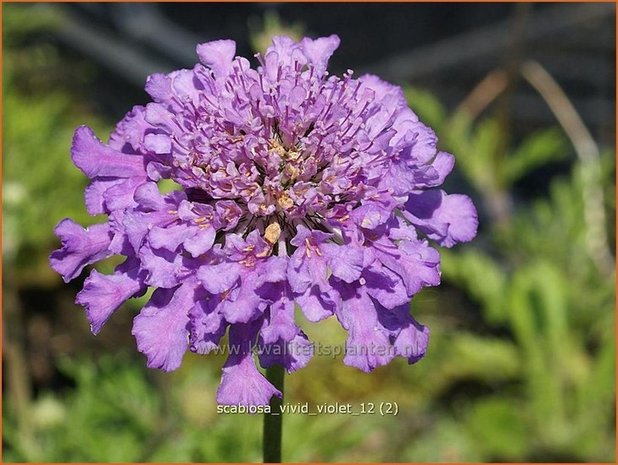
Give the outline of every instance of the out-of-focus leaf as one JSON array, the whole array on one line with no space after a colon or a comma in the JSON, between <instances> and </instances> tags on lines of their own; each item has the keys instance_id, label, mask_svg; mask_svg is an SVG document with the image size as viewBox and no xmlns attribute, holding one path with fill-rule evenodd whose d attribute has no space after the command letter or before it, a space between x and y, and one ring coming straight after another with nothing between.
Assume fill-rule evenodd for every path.
<instances>
[{"instance_id":1,"label":"out-of-focus leaf","mask_svg":"<svg viewBox=\"0 0 618 465\"><path fill-rule=\"evenodd\" d=\"M470 249L456 253L449 250L442 251L442 271L445 278L462 287L481 304L489 323L501 323L505 318L504 294L507 278L505 272L501 269L497 262L479 251ZM483 283L482 287L478 285L480 279Z\"/></svg>"},{"instance_id":2,"label":"out-of-focus leaf","mask_svg":"<svg viewBox=\"0 0 618 465\"><path fill-rule=\"evenodd\" d=\"M467 461L482 462L486 459L482 452L466 429L465 425L444 415L438 423L432 426L431 430L425 432L415 438L410 440L410 444L404 455L405 459L411 462L456 462Z\"/></svg>"},{"instance_id":3,"label":"out-of-focus leaf","mask_svg":"<svg viewBox=\"0 0 618 465\"><path fill-rule=\"evenodd\" d=\"M511 185L534 169L544 165L549 162L559 160L565 157L567 146L565 138L558 129L547 129L536 132L529 136L511 153L505 158L504 174L507 185Z\"/></svg>"},{"instance_id":4,"label":"out-of-focus leaf","mask_svg":"<svg viewBox=\"0 0 618 465\"><path fill-rule=\"evenodd\" d=\"M518 375L520 367L520 358L516 346L510 342L498 338L480 337L470 333L459 332L453 335L447 343L449 347L446 352L448 356L442 365L434 368L442 371L442 375L451 382L457 379L470 379L490 383L512 379Z\"/></svg>"},{"instance_id":5,"label":"out-of-focus leaf","mask_svg":"<svg viewBox=\"0 0 618 465\"><path fill-rule=\"evenodd\" d=\"M568 427L566 420L566 394L565 386L568 376L570 354L578 349L578 342L568 330L566 294L565 284L559 271L547 262L537 262L522 269L515 275L510 294L510 315L516 337L524 349L525 365L528 372L527 380L532 410L536 425L547 442L564 442Z\"/></svg>"},{"instance_id":6,"label":"out-of-focus leaf","mask_svg":"<svg viewBox=\"0 0 618 465\"><path fill-rule=\"evenodd\" d=\"M289 36L296 40L302 39L305 29L304 23L298 22L292 24L283 21L277 12L273 10L267 10L261 19L251 18L248 25L250 32L250 41L252 49L256 52L263 54L271 44L274 36L283 35Z\"/></svg>"},{"instance_id":7,"label":"out-of-focus leaf","mask_svg":"<svg viewBox=\"0 0 618 465\"><path fill-rule=\"evenodd\" d=\"M475 442L483 452L485 460L498 461L520 461L525 454L530 439L525 417L525 408L520 399L505 397L490 397L480 400L472 405L465 415L465 427L469 434L474 438Z\"/></svg>"},{"instance_id":8,"label":"out-of-focus leaf","mask_svg":"<svg viewBox=\"0 0 618 465\"><path fill-rule=\"evenodd\" d=\"M423 122L438 131L440 130L446 119L446 111L444 107L434 95L427 91L416 87L409 86L405 88L405 97L410 107L419 117Z\"/></svg>"},{"instance_id":9,"label":"out-of-focus leaf","mask_svg":"<svg viewBox=\"0 0 618 465\"><path fill-rule=\"evenodd\" d=\"M32 32L53 21L45 16L36 14L32 23L22 30L22 23L27 23L28 14L39 10L32 8L12 8L7 8L8 17L3 18L8 27L3 32L5 37L11 32L3 58L6 65L3 83L4 96L3 109L5 116L3 131L3 260L12 265L15 273L21 272L29 282L58 279L51 274L46 258L58 242L53 235L53 228L63 218L70 217L87 225L99 220L88 215L84 206L83 191L88 179L71 163L70 148L74 128L86 121L99 133L104 133L101 119L89 113L86 105L77 101L66 88L41 88L33 79L61 71L57 50L48 44L18 45L21 32L25 37ZM80 69L71 69L70 78L76 82L81 78Z\"/></svg>"}]
</instances>

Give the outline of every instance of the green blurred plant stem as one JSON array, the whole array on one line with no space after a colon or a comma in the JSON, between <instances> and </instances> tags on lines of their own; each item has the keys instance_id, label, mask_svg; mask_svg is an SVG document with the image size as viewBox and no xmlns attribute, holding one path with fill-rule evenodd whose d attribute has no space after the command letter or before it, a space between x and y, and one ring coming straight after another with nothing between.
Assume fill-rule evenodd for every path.
<instances>
[{"instance_id":1,"label":"green blurred plant stem","mask_svg":"<svg viewBox=\"0 0 618 465\"><path fill-rule=\"evenodd\" d=\"M282 422L282 413L281 408L283 400L284 390L284 368L280 365L275 365L266 369L266 378L282 393L281 398L273 396L270 401L270 413L264 413L263 434L263 463L281 463Z\"/></svg>"}]
</instances>

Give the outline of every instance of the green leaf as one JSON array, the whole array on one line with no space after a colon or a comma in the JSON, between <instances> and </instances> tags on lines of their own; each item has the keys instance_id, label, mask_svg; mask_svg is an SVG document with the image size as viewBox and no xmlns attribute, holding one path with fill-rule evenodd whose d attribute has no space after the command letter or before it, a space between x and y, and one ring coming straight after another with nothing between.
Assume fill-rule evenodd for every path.
<instances>
[{"instance_id":1,"label":"green leaf","mask_svg":"<svg viewBox=\"0 0 618 465\"><path fill-rule=\"evenodd\" d=\"M481 305L488 322L495 324L501 323L506 317L504 310L504 294L507 278L506 274L501 268L499 263L487 255L478 250L468 248L459 252L448 250L441 251L442 262L441 269L445 278L463 288ZM483 285L479 284L481 279Z\"/></svg>"},{"instance_id":2,"label":"green leaf","mask_svg":"<svg viewBox=\"0 0 618 465\"><path fill-rule=\"evenodd\" d=\"M518 461L522 460L528 447L533 438L525 420L525 406L520 399L511 397L498 397L494 396L482 399L471 404L465 415L465 428L474 439L476 447L484 453L488 460L495 461Z\"/></svg>"},{"instance_id":3,"label":"green leaf","mask_svg":"<svg viewBox=\"0 0 618 465\"><path fill-rule=\"evenodd\" d=\"M553 128L539 131L529 136L506 158L504 172L507 184L511 185L533 170L550 162L562 159L566 156L567 144L562 132L557 129Z\"/></svg>"},{"instance_id":4,"label":"green leaf","mask_svg":"<svg viewBox=\"0 0 618 465\"><path fill-rule=\"evenodd\" d=\"M416 87L409 86L404 89L405 97L410 107L419 117L423 122L438 131L443 125L446 118L446 110L436 97L433 94L427 91Z\"/></svg>"}]
</instances>

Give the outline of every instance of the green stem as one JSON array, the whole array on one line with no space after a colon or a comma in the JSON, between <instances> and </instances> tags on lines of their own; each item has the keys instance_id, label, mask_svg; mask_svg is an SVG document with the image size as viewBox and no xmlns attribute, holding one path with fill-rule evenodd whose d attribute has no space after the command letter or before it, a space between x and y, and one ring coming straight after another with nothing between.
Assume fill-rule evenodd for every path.
<instances>
[{"instance_id":1,"label":"green stem","mask_svg":"<svg viewBox=\"0 0 618 465\"><path fill-rule=\"evenodd\" d=\"M281 406L282 406L284 390L284 368L280 365L275 365L266 369L266 377L282 394L282 399L274 395L270 401L270 413L264 413L263 442L263 459L264 463L281 463L282 416Z\"/></svg>"}]
</instances>

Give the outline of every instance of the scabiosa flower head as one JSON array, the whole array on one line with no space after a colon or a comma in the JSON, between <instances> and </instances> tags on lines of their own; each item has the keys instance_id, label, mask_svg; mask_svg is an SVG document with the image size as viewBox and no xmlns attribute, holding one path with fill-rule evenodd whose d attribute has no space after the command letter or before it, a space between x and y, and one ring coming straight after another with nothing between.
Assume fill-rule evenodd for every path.
<instances>
[{"instance_id":1,"label":"scabiosa flower head","mask_svg":"<svg viewBox=\"0 0 618 465\"><path fill-rule=\"evenodd\" d=\"M314 40L276 37L254 70L247 59L235 56L235 42L226 39L197 45L200 62L193 69L149 76L145 87L154 102L133 108L116 127L106 145L85 125L76 130L71 151L74 163L91 181L84 194L89 214L107 214L108 222L85 229L67 218L55 228L63 246L51 254L51 266L68 281L78 276L85 266L116 254L127 258L110 276L92 270L76 300L85 308L95 335L121 303L154 287L154 294L134 320L133 333L150 366L168 371L178 368L187 349L203 355L214 350L227 332L231 348L217 395L218 403L260 405L279 393L258 371L254 354L257 350L262 367L280 363L290 372L307 365L313 346L294 320L295 304L312 323L334 315L348 334L344 363L368 372L400 355L413 364L426 353L429 330L411 317L408 308L411 297L424 287L440 284L439 256L428 240L448 247L476 236L477 214L468 196L447 194L438 188L455 164L452 155L436 150L437 136L408 108L401 89L368 74L355 80L350 70L341 77L328 75L327 62L340 43L335 35ZM160 180L174 180L178 189L163 194Z\"/></svg>"}]
</instances>

